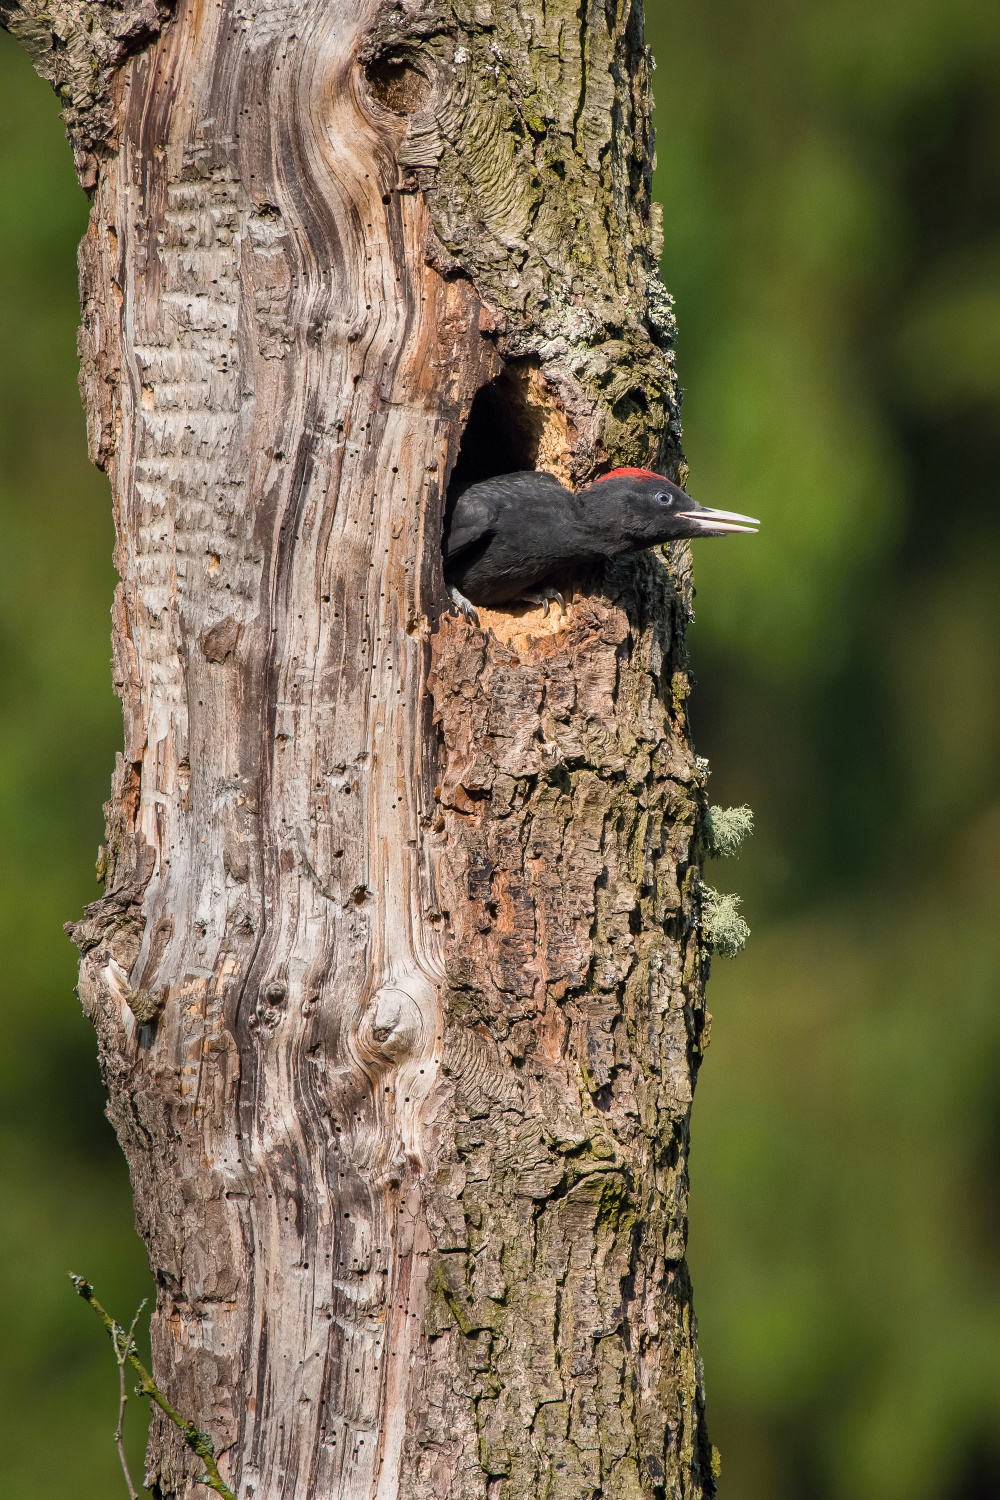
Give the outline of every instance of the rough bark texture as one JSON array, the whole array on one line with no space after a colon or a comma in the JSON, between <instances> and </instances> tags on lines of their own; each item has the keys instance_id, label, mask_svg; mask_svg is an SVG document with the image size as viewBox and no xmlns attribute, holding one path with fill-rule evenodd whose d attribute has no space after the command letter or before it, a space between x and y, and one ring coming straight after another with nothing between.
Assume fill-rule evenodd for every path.
<instances>
[{"instance_id":1,"label":"rough bark texture","mask_svg":"<svg viewBox=\"0 0 1000 1500\"><path fill-rule=\"evenodd\" d=\"M446 485L456 459L481 472L502 457L583 481L608 459L681 471L668 299L655 272L648 59L638 3L583 1L180 0L168 3L2 0L0 14L63 95L82 179L96 194L82 254L82 373L94 459L110 473L117 526L114 670L126 731L107 810L106 894L77 926L83 1003L96 1024L111 1102L159 1292L153 1331L156 1372L176 1405L210 1431L239 1497L697 1498L713 1492L684 1247L689 1103L706 1031L696 865L704 776L687 743L683 636L689 597L687 549L623 562L578 582L566 620L543 622L538 611L490 612L482 632L446 613L439 544ZM162 1500L195 1494L197 1462L154 1420L147 1480Z\"/></svg>"}]
</instances>

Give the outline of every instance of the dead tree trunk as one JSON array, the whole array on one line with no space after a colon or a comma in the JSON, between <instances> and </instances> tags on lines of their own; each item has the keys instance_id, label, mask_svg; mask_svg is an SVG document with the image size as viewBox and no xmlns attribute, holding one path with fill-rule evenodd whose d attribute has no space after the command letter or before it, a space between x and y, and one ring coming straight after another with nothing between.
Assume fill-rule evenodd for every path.
<instances>
[{"instance_id":1,"label":"dead tree trunk","mask_svg":"<svg viewBox=\"0 0 1000 1500\"><path fill-rule=\"evenodd\" d=\"M447 613L439 545L448 480L537 465L579 483L609 461L681 469L670 306L656 274L649 83L639 0L121 0L0 0L0 15L59 89L93 215L82 249L82 372L94 458L110 474L117 527L114 668L126 733L107 810L106 893L76 926L82 1000L97 1029L114 1122L127 1157L159 1296L153 1331L156 1374L175 1404L210 1432L239 1500L703 1496L713 1491L684 1246L689 1108L705 1025L696 836L705 779L687 738L684 632L689 610L687 549L618 563L578 582L566 619L484 611L483 631ZM147 1480L161 1500L195 1493L198 1462L154 1419Z\"/></svg>"}]
</instances>

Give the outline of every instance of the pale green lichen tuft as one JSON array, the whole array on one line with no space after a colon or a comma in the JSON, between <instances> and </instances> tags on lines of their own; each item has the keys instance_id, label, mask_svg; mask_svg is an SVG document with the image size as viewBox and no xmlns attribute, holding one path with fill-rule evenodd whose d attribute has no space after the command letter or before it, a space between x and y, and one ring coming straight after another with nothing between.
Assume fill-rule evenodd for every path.
<instances>
[{"instance_id":1,"label":"pale green lichen tuft","mask_svg":"<svg viewBox=\"0 0 1000 1500\"><path fill-rule=\"evenodd\" d=\"M703 839L706 851L711 856L727 858L737 856L745 839L752 835L754 820L752 809L746 805L724 809L715 805L709 809L703 826Z\"/></svg>"},{"instance_id":2,"label":"pale green lichen tuft","mask_svg":"<svg viewBox=\"0 0 1000 1500\"><path fill-rule=\"evenodd\" d=\"M737 956L745 946L750 933L749 926L739 913L740 897L734 894L723 894L702 883L700 890L702 910L702 931L705 942L720 956L730 958Z\"/></svg>"}]
</instances>

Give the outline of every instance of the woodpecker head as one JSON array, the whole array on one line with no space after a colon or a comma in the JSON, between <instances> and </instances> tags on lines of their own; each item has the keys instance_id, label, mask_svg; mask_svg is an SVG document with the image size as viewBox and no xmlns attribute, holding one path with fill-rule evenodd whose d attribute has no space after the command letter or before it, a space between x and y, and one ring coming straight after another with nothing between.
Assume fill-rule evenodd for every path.
<instances>
[{"instance_id":1,"label":"woodpecker head","mask_svg":"<svg viewBox=\"0 0 1000 1500\"><path fill-rule=\"evenodd\" d=\"M681 489L666 478L644 469L622 468L602 476L583 492L587 498L613 510L623 538L634 548L639 549L674 540L739 533L756 533L759 524L757 520L740 514L701 506Z\"/></svg>"}]
</instances>

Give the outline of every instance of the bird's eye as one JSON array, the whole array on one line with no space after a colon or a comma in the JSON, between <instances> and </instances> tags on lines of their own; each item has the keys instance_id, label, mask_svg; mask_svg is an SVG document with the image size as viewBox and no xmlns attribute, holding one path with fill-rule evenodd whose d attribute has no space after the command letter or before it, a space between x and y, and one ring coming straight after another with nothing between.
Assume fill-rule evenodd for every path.
<instances>
[{"instance_id":1,"label":"bird's eye","mask_svg":"<svg viewBox=\"0 0 1000 1500\"><path fill-rule=\"evenodd\" d=\"M672 500L672 496L668 493L662 492L658 492L655 496L656 501L662 504L670 504Z\"/></svg>"}]
</instances>

